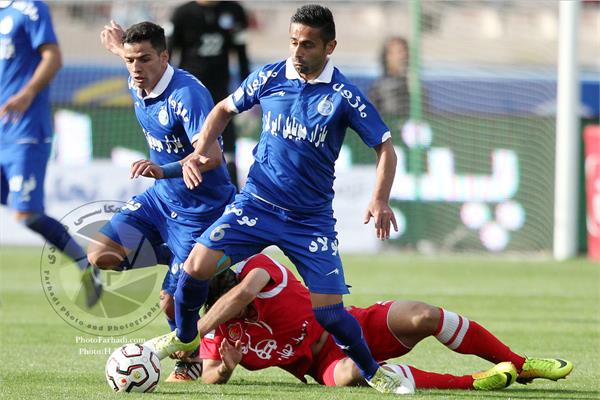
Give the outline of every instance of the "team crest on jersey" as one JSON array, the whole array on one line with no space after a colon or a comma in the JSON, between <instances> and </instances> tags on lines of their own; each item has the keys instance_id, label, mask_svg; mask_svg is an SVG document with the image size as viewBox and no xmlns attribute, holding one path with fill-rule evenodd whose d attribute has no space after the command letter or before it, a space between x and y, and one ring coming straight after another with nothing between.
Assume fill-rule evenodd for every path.
<instances>
[{"instance_id":1,"label":"team crest on jersey","mask_svg":"<svg viewBox=\"0 0 600 400\"><path fill-rule=\"evenodd\" d=\"M0 21L0 34L7 34L11 32L13 28L14 24L13 20L11 16L6 17Z\"/></svg>"},{"instance_id":2,"label":"team crest on jersey","mask_svg":"<svg viewBox=\"0 0 600 400\"><path fill-rule=\"evenodd\" d=\"M330 95L326 95L317 106L317 110L320 114L324 116L328 116L332 114L333 110L333 103Z\"/></svg>"},{"instance_id":3,"label":"team crest on jersey","mask_svg":"<svg viewBox=\"0 0 600 400\"><path fill-rule=\"evenodd\" d=\"M161 108L158 114L158 119L161 125L165 126L168 124L169 120L168 113L165 107Z\"/></svg>"},{"instance_id":4,"label":"team crest on jersey","mask_svg":"<svg viewBox=\"0 0 600 400\"><path fill-rule=\"evenodd\" d=\"M227 326L227 334L229 338L233 341L236 341L241 339L243 333L243 329L241 323L237 322L238 323L233 323Z\"/></svg>"}]
</instances>

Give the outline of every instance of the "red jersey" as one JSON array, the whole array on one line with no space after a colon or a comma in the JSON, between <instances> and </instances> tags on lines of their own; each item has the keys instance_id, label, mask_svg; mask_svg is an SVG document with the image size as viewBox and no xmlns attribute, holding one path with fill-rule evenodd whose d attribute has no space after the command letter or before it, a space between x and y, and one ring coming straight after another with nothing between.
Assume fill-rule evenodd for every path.
<instances>
[{"instance_id":1,"label":"red jersey","mask_svg":"<svg viewBox=\"0 0 600 400\"><path fill-rule=\"evenodd\" d=\"M290 270L271 258L263 254L257 254L237 265L236 272L241 280L252 270L258 268L266 270L271 279L249 306L253 308L252 318L230 320L222 324L214 331L202 338L200 353L202 359L220 360L219 346L225 338L233 345L237 340L241 340L243 356L240 365L249 370L257 370L277 366L291 373L304 382L304 377L311 365L313 358L311 347L321 336L323 329L315 319L308 290L296 279Z\"/></svg>"}]
</instances>

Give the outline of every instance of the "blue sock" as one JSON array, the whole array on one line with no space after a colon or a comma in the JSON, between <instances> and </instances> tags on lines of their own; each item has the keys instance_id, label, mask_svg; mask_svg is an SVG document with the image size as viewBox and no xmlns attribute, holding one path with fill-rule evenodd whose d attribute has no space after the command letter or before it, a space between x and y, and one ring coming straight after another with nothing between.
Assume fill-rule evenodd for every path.
<instances>
[{"instance_id":1,"label":"blue sock","mask_svg":"<svg viewBox=\"0 0 600 400\"><path fill-rule=\"evenodd\" d=\"M132 251L119 265L116 270L121 271L154 266L158 264L165 265L169 265L173 256L173 254L166 244L162 243L152 246L153 254L143 248L136 251Z\"/></svg>"},{"instance_id":2,"label":"blue sock","mask_svg":"<svg viewBox=\"0 0 600 400\"><path fill-rule=\"evenodd\" d=\"M75 261L82 270L88 266L87 256L85 252L71 236L60 222L44 214L32 214L23 221L24 225L33 231L37 232L42 236L50 243Z\"/></svg>"},{"instance_id":3,"label":"blue sock","mask_svg":"<svg viewBox=\"0 0 600 400\"><path fill-rule=\"evenodd\" d=\"M167 318L167 321L170 327L171 331L173 331L177 328L176 323L175 321L169 318Z\"/></svg>"},{"instance_id":4,"label":"blue sock","mask_svg":"<svg viewBox=\"0 0 600 400\"><path fill-rule=\"evenodd\" d=\"M317 320L332 336L334 340L347 356L355 362L362 374L367 380L371 379L379 367L378 363L374 359L363 337L361 327L355 318L345 310L342 303L330 305L313 309Z\"/></svg>"},{"instance_id":5,"label":"blue sock","mask_svg":"<svg viewBox=\"0 0 600 400\"><path fill-rule=\"evenodd\" d=\"M210 280L199 280L189 275L185 270L181 270L174 296L175 302L175 318L178 331L177 335L182 342L186 343L190 342L198 335L197 324L199 317L199 311L201 307L205 302L207 298L209 285Z\"/></svg>"}]
</instances>

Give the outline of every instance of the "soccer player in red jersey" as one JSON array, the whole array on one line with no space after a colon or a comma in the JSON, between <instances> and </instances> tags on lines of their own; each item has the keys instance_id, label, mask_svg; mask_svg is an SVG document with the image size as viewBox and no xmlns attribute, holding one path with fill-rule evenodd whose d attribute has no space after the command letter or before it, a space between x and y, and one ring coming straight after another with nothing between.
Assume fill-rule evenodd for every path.
<instances>
[{"instance_id":1,"label":"soccer player in red jersey","mask_svg":"<svg viewBox=\"0 0 600 400\"><path fill-rule=\"evenodd\" d=\"M326 386L345 386L366 384L354 362L345 355L328 334L316 321L308 300L309 292L286 267L264 254L258 254L237 265L235 272L229 270L213 279L207 303L208 311L198 324L198 328L203 337L200 354L203 361L202 380L210 384L226 383L238 363L250 371L276 366L289 372L305 383L307 374ZM387 368L403 375L417 388L493 390L505 388L516 380L523 383L539 378L556 380L567 376L573 368L572 363L558 359L526 358L514 352L478 323L445 309L414 301L386 301L374 304L367 308L349 307L349 311L360 323L365 339L375 358L379 362L404 355L426 337L433 336L450 349L458 353L475 355L498 364L487 371L470 375L459 376L424 371L408 365L387 364Z\"/></svg>"}]
</instances>

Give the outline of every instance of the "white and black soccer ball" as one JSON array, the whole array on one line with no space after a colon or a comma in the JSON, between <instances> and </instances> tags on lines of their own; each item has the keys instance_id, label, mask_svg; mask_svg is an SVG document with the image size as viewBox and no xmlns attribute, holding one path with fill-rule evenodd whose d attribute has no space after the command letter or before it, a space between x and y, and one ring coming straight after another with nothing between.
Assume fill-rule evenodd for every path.
<instances>
[{"instance_id":1,"label":"white and black soccer ball","mask_svg":"<svg viewBox=\"0 0 600 400\"><path fill-rule=\"evenodd\" d=\"M154 391L158 384L160 377L160 361L157 355L149 348L140 344L126 344L113 352L107 362L105 370L107 382L112 389L117 392L150 392Z\"/></svg>"}]
</instances>

